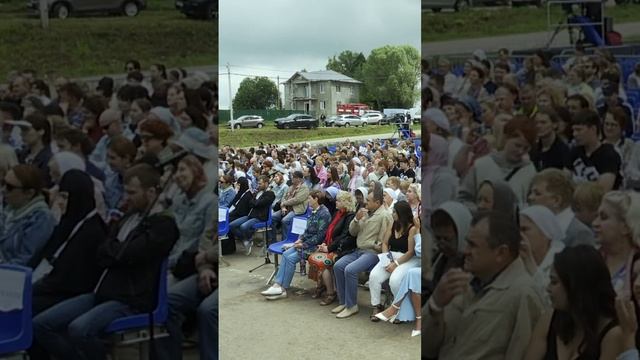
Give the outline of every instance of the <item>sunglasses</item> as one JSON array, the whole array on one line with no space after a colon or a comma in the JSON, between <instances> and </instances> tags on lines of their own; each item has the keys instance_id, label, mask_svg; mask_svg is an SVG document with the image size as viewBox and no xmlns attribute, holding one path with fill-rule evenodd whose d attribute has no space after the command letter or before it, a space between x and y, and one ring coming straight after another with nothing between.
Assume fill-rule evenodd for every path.
<instances>
[{"instance_id":1,"label":"sunglasses","mask_svg":"<svg viewBox=\"0 0 640 360\"><path fill-rule=\"evenodd\" d=\"M4 185L4 186L8 193L16 189L23 189L23 187L10 184L10 183L5 182Z\"/></svg>"}]
</instances>

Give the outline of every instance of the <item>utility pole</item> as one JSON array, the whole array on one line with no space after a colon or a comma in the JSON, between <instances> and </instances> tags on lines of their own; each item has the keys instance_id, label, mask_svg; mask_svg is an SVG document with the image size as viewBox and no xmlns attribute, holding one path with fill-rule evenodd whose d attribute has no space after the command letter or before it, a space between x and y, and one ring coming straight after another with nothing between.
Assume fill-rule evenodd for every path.
<instances>
[{"instance_id":1,"label":"utility pole","mask_svg":"<svg viewBox=\"0 0 640 360\"><path fill-rule=\"evenodd\" d=\"M39 7L41 23L42 28L46 30L49 26L49 17L47 0L40 0L39 3Z\"/></svg>"},{"instance_id":2,"label":"utility pole","mask_svg":"<svg viewBox=\"0 0 640 360\"><path fill-rule=\"evenodd\" d=\"M228 89L229 93L230 109L230 121L233 120L233 106L232 102L233 100L232 98L231 81L230 66L228 62L226 66L227 67L228 75ZM234 126L231 126L232 133L234 130Z\"/></svg>"},{"instance_id":3,"label":"utility pole","mask_svg":"<svg viewBox=\"0 0 640 360\"><path fill-rule=\"evenodd\" d=\"M280 95L279 86L280 84L279 79L279 75L277 75L277 80L276 85L277 83L278 96L276 105L278 110L281 110L282 105L281 107Z\"/></svg>"}]
</instances>

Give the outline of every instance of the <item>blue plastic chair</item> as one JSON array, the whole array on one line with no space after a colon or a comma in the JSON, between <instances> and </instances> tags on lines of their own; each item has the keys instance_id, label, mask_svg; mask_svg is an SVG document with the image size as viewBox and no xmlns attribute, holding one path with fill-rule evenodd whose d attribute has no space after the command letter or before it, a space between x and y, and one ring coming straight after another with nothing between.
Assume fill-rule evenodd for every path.
<instances>
[{"instance_id":1,"label":"blue plastic chair","mask_svg":"<svg viewBox=\"0 0 640 360\"><path fill-rule=\"evenodd\" d=\"M266 221L255 223L253 226L254 231L258 232L263 230L264 234L265 248L268 244L268 231L271 230L272 224L272 213L273 213L272 209L273 203L268 207L268 218Z\"/></svg>"},{"instance_id":2,"label":"blue plastic chair","mask_svg":"<svg viewBox=\"0 0 640 360\"><path fill-rule=\"evenodd\" d=\"M229 209L226 207L219 207L218 209L219 213L220 211L224 211L226 214L225 218L226 217L225 221L222 222L218 221L218 235L220 239L225 238L227 237L229 230Z\"/></svg>"},{"instance_id":3,"label":"blue plastic chair","mask_svg":"<svg viewBox=\"0 0 640 360\"><path fill-rule=\"evenodd\" d=\"M22 266L5 264L0 266L0 272L15 272L24 273L24 284L22 288L22 309L5 312L0 312L0 356L21 352L29 348L32 343L32 286L31 281L32 273L32 269Z\"/></svg>"},{"instance_id":4,"label":"blue plastic chair","mask_svg":"<svg viewBox=\"0 0 640 360\"><path fill-rule=\"evenodd\" d=\"M139 358L142 360L148 357L146 349L143 345L151 338L151 334L146 333L150 326L149 322L150 318L149 313L144 313L123 317L115 320L111 322L104 332L107 335L114 335L118 336L118 340L116 340L114 348L120 345L140 344ZM157 303L155 308L152 312L154 329L154 338L159 338L169 336L165 329L155 329L158 326L162 327L166 324L168 316L168 296L167 285L168 261L166 258L161 265L159 276ZM135 333L132 337L130 333ZM111 358L115 359L115 355Z\"/></svg>"},{"instance_id":5,"label":"blue plastic chair","mask_svg":"<svg viewBox=\"0 0 640 360\"><path fill-rule=\"evenodd\" d=\"M293 229L290 229L287 235L287 239L271 244L268 248L268 252L274 254L274 271L268 279L266 284L269 285L275 276L277 272L279 267L278 256L284 253L283 246L294 242L298 239L301 234L293 233ZM309 217L301 216L296 216L293 220L297 219L306 221Z\"/></svg>"}]
</instances>

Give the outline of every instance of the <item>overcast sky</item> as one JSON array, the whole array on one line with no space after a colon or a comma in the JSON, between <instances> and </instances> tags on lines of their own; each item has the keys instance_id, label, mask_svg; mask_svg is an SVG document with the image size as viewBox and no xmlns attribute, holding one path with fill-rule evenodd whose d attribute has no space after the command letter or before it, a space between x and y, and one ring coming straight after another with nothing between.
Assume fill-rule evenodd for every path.
<instances>
[{"instance_id":1,"label":"overcast sky","mask_svg":"<svg viewBox=\"0 0 640 360\"><path fill-rule=\"evenodd\" d=\"M231 79L232 96L234 96L240 83L247 75L273 77L280 76L280 82L284 82L297 71L304 69L308 71L324 70L328 58L345 50L363 52L367 57L371 50L386 45L410 45L420 50L421 17L420 0L221 0L220 4L219 33L219 101L220 109L229 109L229 91L226 64L230 64L232 74ZM281 93L285 87L280 86Z\"/></svg>"}]
</instances>

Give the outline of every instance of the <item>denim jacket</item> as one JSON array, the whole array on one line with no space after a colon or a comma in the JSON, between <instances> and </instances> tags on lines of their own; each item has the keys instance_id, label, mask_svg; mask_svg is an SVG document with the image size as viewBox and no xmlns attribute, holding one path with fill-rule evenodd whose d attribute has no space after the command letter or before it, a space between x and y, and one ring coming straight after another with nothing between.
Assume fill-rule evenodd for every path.
<instances>
[{"instance_id":1,"label":"denim jacket","mask_svg":"<svg viewBox=\"0 0 640 360\"><path fill-rule=\"evenodd\" d=\"M227 207L227 208L231 206L232 202L236 195L236 191L234 190L233 186L230 186L226 189L219 188L219 206L222 207Z\"/></svg>"},{"instance_id":2,"label":"denim jacket","mask_svg":"<svg viewBox=\"0 0 640 360\"><path fill-rule=\"evenodd\" d=\"M328 209L322 204L317 210L313 211L307 221L307 226L305 231L301 236L303 242L303 246L306 256L312 252L315 251L316 247L324 241L327 229L331 221L331 216Z\"/></svg>"},{"instance_id":3,"label":"denim jacket","mask_svg":"<svg viewBox=\"0 0 640 360\"><path fill-rule=\"evenodd\" d=\"M201 241L202 237L213 233L212 227L217 224L215 216L216 208L216 203L214 194L208 192L206 188L198 193L193 199L188 199L185 193L181 191L174 196L170 209L173 214L180 233L180 237L174 246L169 256L169 267L172 268L185 250L196 250Z\"/></svg>"},{"instance_id":4,"label":"denim jacket","mask_svg":"<svg viewBox=\"0 0 640 360\"><path fill-rule=\"evenodd\" d=\"M43 196L39 195L26 205L17 210L10 210L5 208L6 213L3 222L0 226L0 261L3 262L20 265L27 265L38 252L43 248L50 237L55 227L55 220L45 201Z\"/></svg>"},{"instance_id":5,"label":"denim jacket","mask_svg":"<svg viewBox=\"0 0 640 360\"><path fill-rule=\"evenodd\" d=\"M105 188L105 200L108 210L119 209L120 207L124 192L124 185L120 174L108 168L106 173Z\"/></svg>"}]
</instances>

